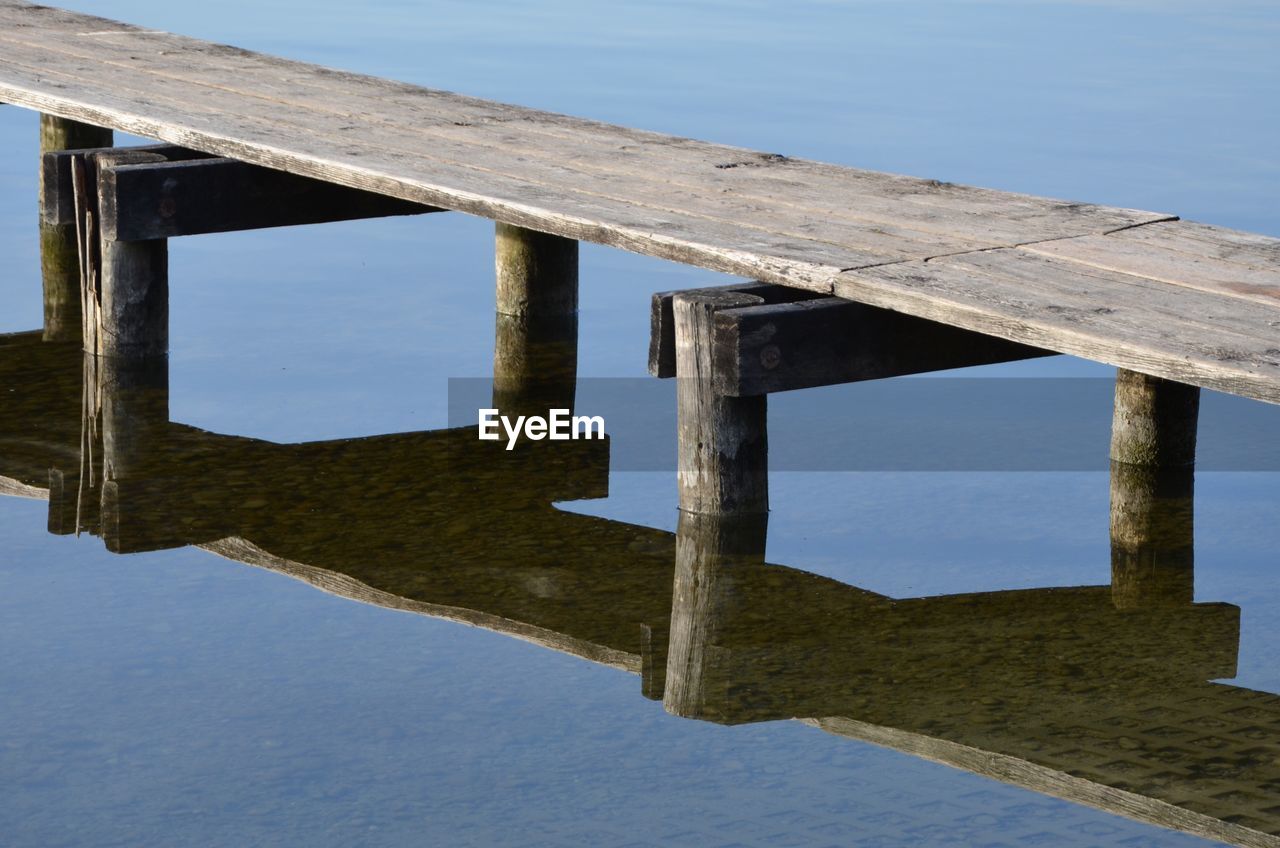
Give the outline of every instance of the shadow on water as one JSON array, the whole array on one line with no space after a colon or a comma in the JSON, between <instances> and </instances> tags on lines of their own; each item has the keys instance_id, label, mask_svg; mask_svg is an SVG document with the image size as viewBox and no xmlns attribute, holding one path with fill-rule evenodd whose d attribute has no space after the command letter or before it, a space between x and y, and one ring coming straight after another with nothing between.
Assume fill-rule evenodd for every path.
<instances>
[{"instance_id":1,"label":"shadow on water","mask_svg":"<svg viewBox=\"0 0 1280 848\"><path fill-rule=\"evenodd\" d=\"M1244 845L1280 845L1280 696L1214 682L1235 676L1241 610L1229 604L1193 602L1192 474L1158 475L1118 468L1112 470L1112 585L895 599L764 560L766 523L682 515L676 534L558 510L556 502L607 496L608 441L527 442L510 452L464 428L292 445L214 434L169 421L166 365L124 369L83 358L78 345L45 343L37 331L0 338L0 494L48 498L50 532L99 534L110 550L122 553L195 545L231 559L283 573L354 600L473 624L641 675L641 691L675 715L727 724L797 718L833 734L866 740L1047 793L1162 825Z\"/></svg>"}]
</instances>

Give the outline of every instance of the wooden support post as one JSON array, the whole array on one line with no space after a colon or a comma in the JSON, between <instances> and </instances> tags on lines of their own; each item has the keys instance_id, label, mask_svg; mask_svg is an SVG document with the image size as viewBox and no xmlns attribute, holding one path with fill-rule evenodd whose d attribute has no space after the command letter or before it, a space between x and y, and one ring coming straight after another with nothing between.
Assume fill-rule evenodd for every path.
<instances>
[{"instance_id":1,"label":"wooden support post","mask_svg":"<svg viewBox=\"0 0 1280 848\"><path fill-rule=\"evenodd\" d=\"M1193 498L1195 453L1199 398L1199 388L1121 369L1117 375L1111 449L1111 514L1112 602L1121 609L1190 604L1193 600L1194 564Z\"/></svg>"},{"instance_id":2,"label":"wooden support post","mask_svg":"<svg viewBox=\"0 0 1280 848\"><path fill-rule=\"evenodd\" d=\"M1117 369L1115 399L1110 455L1112 461L1131 465L1166 469L1194 467L1200 390L1196 387L1124 369Z\"/></svg>"},{"instance_id":3,"label":"wooden support post","mask_svg":"<svg viewBox=\"0 0 1280 848\"><path fill-rule=\"evenodd\" d=\"M115 166L141 162L155 163L164 160L157 154L119 152L97 155L97 196L101 238L100 326L96 335L95 353L101 356L146 359L166 356L168 352L168 253L166 240L127 241L119 239L120 206L112 171Z\"/></svg>"},{"instance_id":4,"label":"wooden support post","mask_svg":"<svg viewBox=\"0 0 1280 848\"><path fill-rule=\"evenodd\" d=\"M676 345L678 441L678 477L680 510L692 513L718 515L748 515L768 512L767 460L767 396L733 397L720 394L715 387L716 356L714 329L716 310L760 302L757 296L735 292L677 293L673 305Z\"/></svg>"},{"instance_id":5,"label":"wooden support post","mask_svg":"<svg viewBox=\"0 0 1280 848\"><path fill-rule=\"evenodd\" d=\"M733 629L744 624L737 610L745 599L738 584L744 573L763 564L767 531L767 515L761 514L746 516L706 515L681 511L678 522L672 611L663 702L665 710L673 715L729 723L752 719L738 704L732 678Z\"/></svg>"},{"instance_id":6,"label":"wooden support post","mask_svg":"<svg viewBox=\"0 0 1280 848\"><path fill-rule=\"evenodd\" d=\"M44 314L44 337L46 341L77 341L81 335L80 261L77 236L74 222L52 223L47 211L69 204L69 185L59 186L47 181L43 160L39 168L40 234ZM45 114L40 115L40 151L42 156L49 152L73 149L109 147L114 140L111 130Z\"/></svg>"},{"instance_id":7,"label":"wooden support post","mask_svg":"<svg viewBox=\"0 0 1280 848\"><path fill-rule=\"evenodd\" d=\"M498 222L495 229L497 307L493 391L493 405L505 414L546 414L549 408L573 409L577 378L578 304L578 242Z\"/></svg>"}]
</instances>

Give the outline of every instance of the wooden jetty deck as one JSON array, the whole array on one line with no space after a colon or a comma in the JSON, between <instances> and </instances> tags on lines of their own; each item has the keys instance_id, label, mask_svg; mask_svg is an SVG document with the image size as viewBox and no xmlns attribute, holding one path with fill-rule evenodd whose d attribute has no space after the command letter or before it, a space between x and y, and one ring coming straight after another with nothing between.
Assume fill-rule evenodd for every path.
<instances>
[{"instance_id":1,"label":"wooden jetty deck","mask_svg":"<svg viewBox=\"0 0 1280 848\"><path fill-rule=\"evenodd\" d=\"M1144 515L1155 531L1139 551L1112 551L1144 562L1137 580L1159 585L1135 596L1131 573L1116 568L1111 586L1069 587L897 599L763 559L763 517L748 522L747 544L729 552L706 535L723 535L715 519L685 514L676 534L557 509L552 503L607 494L607 442L539 443L509 454L461 429L287 445L211 433L165 420L145 423L150 437L118 478L82 484L80 380L93 379L94 363L73 344L46 344L39 331L0 338L0 494L47 497L50 530L99 534L118 553L193 545L229 559L285 575L355 601L476 626L641 676L641 691L675 715L726 724L798 719L832 734L873 742L1058 797L1245 846L1280 846L1280 696L1218 682L1235 676L1242 610L1230 604L1193 601L1190 559L1184 558L1172 584L1160 575L1164 548L1190 547L1190 490L1174 492L1172 513ZM122 446L101 429L90 452L105 466Z\"/></svg>"},{"instance_id":2,"label":"wooden jetty deck","mask_svg":"<svg viewBox=\"0 0 1280 848\"><path fill-rule=\"evenodd\" d=\"M841 167L593 122L291 61L16 0L0 0L0 99L54 116L123 131L246 162L576 240L584 240L782 285L820 292L1057 352L1089 358L1141 373L1280 403L1280 240L1177 220L1175 215L1068 202Z\"/></svg>"}]
</instances>

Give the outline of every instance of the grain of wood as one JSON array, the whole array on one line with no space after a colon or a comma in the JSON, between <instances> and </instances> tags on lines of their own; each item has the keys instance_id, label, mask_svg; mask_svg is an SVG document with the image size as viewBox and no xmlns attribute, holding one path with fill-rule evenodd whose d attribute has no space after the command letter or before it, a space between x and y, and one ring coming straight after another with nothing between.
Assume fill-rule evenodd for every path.
<instances>
[{"instance_id":1,"label":"grain of wood","mask_svg":"<svg viewBox=\"0 0 1280 848\"><path fill-rule=\"evenodd\" d=\"M922 262L904 263L844 273L835 286L835 295L1039 347L1043 347L1147 374L1280 404L1280 309L1116 273L1013 250L999 250Z\"/></svg>"},{"instance_id":2,"label":"grain of wood","mask_svg":"<svg viewBox=\"0 0 1280 848\"><path fill-rule=\"evenodd\" d=\"M1252 235L1205 227L1184 221L1158 223L1112 234L1050 241L1024 247L1026 251L1070 260L1089 267L1137 276L1163 283L1256 302L1271 307L1280 307L1280 240L1269 240L1255 236L1252 244L1241 244L1240 236Z\"/></svg>"}]
</instances>

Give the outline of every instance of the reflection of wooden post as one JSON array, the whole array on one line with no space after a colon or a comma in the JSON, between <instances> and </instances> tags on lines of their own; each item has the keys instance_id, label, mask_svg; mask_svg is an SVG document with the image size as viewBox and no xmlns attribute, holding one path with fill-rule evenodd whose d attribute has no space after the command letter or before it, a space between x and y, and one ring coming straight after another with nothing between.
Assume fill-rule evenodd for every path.
<instances>
[{"instance_id":1,"label":"reflection of wooden post","mask_svg":"<svg viewBox=\"0 0 1280 848\"><path fill-rule=\"evenodd\" d=\"M578 242L501 223L496 225L496 274L497 308L493 404L505 414L546 414L551 407L573 409L577 370Z\"/></svg>"},{"instance_id":2,"label":"reflection of wooden post","mask_svg":"<svg viewBox=\"0 0 1280 848\"><path fill-rule=\"evenodd\" d=\"M1193 601L1194 564L1193 507L1194 469L1199 397L1199 388L1120 369L1117 378L1111 449L1111 535L1113 603L1120 609L1189 604Z\"/></svg>"},{"instance_id":3,"label":"reflection of wooden post","mask_svg":"<svg viewBox=\"0 0 1280 848\"><path fill-rule=\"evenodd\" d=\"M138 549L135 539L154 536L155 530L144 528L151 513L169 514L161 508L163 500L160 492L151 492L151 507L141 502L121 503L120 484L137 483L130 491L136 494L164 479L156 466L165 460L164 442L169 425L168 357L159 356L147 358L105 357L97 360L101 399L102 459L101 532L108 549L114 551Z\"/></svg>"},{"instance_id":4,"label":"reflection of wooden post","mask_svg":"<svg viewBox=\"0 0 1280 848\"><path fill-rule=\"evenodd\" d=\"M663 703L670 714L732 723L735 713L728 664L731 656L726 637L735 622L735 607L741 602L736 585L740 573L763 562L767 524L765 514L735 517L697 514L681 511L678 526L672 615Z\"/></svg>"},{"instance_id":5,"label":"reflection of wooden post","mask_svg":"<svg viewBox=\"0 0 1280 848\"><path fill-rule=\"evenodd\" d=\"M49 341L75 341L80 339L81 328L80 261L75 223L52 223L46 219L47 212L58 205L59 199L52 196L54 187L46 184L46 176L43 160L39 169L41 216L41 258L44 305L44 340ZM40 118L40 156L52 151L108 147L114 142L111 130L43 114Z\"/></svg>"},{"instance_id":6,"label":"reflection of wooden post","mask_svg":"<svg viewBox=\"0 0 1280 848\"><path fill-rule=\"evenodd\" d=\"M681 511L710 515L761 514L768 511L767 474L767 396L731 397L716 393L713 372L715 361L714 325L716 310L759 303L759 297L733 292L701 292L676 294L673 303L676 345L679 498Z\"/></svg>"}]
</instances>

